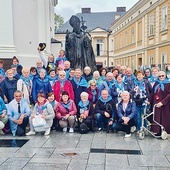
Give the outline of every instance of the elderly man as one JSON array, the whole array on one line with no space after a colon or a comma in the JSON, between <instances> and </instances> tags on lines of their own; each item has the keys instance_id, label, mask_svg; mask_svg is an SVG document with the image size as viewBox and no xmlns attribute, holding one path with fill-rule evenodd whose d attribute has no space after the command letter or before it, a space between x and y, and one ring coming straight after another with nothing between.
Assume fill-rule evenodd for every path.
<instances>
[{"instance_id":1,"label":"elderly man","mask_svg":"<svg viewBox=\"0 0 170 170\"><path fill-rule=\"evenodd\" d=\"M111 96L111 92L112 86L113 86L115 82L114 78L113 73L109 72L106 74L106 80L104 81L103 82L99 89L101 91L104 89L106 89L109 93Z\"/></svg>"},{"instance_id":2,"label":"elderly man","mask_svg":"<svg viewBox=\"0 0 170 170\"><path fill-rule=\"evenodd\" d=\"M95 106L95 118L97 122L98 130L99 131L103 130L102 129L107 127L108 125L109 120L111 119L115 119L116 117L117 112L116 109L116 105L109 94L107 90L103 89L105 90L102 90L101 95L98 100Z\"/></svg>"},{"instance_id":3,"label":"elderly man","mask_svg":"<svg viewBox=\"0 0 170 170\"><path fill-rule=\"evenodd\" d=\"M76 68L75 71L75 76L71 81L73 88L75 100L76 106L77 106L80 100L81 100L80 95L82 92L86 92L87 90L88 83L87 83L86 79L82 76L82 72L80 68Z\"/></svg>"},{"instance_id":4,"label":"elderly man","mask_svg":"<svg viewBox=\"0 0 170 170\"><path fill-rule=\"evenodd\" d=\"M29 104L23 99L22 98L22 92L18 90L14 92L14 99L8 104L7 109L7 114L9 119L11 131L13 136L17 135L21 136L25 135L26 127L28 123L29 119L30 111Z\"/></svg>"}]
</instances>

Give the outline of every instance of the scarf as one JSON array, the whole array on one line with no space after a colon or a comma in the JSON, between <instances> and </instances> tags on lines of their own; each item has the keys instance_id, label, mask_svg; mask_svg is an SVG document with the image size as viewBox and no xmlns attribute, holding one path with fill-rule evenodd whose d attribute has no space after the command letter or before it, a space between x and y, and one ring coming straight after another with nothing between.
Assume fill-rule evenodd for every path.
<instances>
[{"instance_id":1,"label":"scarf","mask_svg":"<svg viewBox=\"0 0 170 170\"><path fill-rule=\"evenodd\" d=\"M56 101L54 100L51 102L49 103L52 105L53 109L56 103Z\"/></svg>"},{"instance_id":2,"label":"scarf","mask_svg":"<svg viewBox=\"0 0 170 170\"><path fill-rule=\"evenodd\" d=\"M22 81L27 85L25 86L31 87L31 82L30 81L32 80L30 76L27 78L26 78L22 75L21 74L20 79L24 80Z\"/></svg>"},{"instance_id":3,"label":"scarf","mask_svg":"<svg viewBox=\"0 0 170 170\"><path fill-rule=\"evenodd\" d=\"M140 88L143 92L145 89L144 90L145 87L144 80L142 78L142 81L140 81L136 79L134 82L135 85L139 87L139 90Z\"/></svg>"},{"instance_id":4,"label":"scarf","mask_svg":"<svg viewBox=\"0 0 170 170\"><path fill-rule=\"evenodd\" d=\"M111 99L112 101L112 96L111 98L110 94L106 100L104 100L101 95L99 98L99 100L103 103L104 103L105 106L106 104L106 103L110 101Z\"/></svg>"},{"instance_id":5,"label":"scarf","mask_svg":"<svg viewBox=\"0 0 170 170\"><path fill-rule=\"evenodd\" d=\"M57 76L53 77L52 78L49 74L47 77L50 82L52 82L53 85L57 79Z\"/></svg>"},{"instance_id":6,"label":"scarf","mask_svg":"<svg viewBox=\"0 0 170 170\"><path fill-rule=\"evenodd\" d=\"M85 78L81 76L80 81L79 81L74 77L73 79L77 86L77 88L80 86L84 87L88 87L88 84Z\"/></svg>"},{"instance_id":7,"label":"scarf","mask_svg":"<svg viewBox=\"0 0 170 170\"><path fill-rule=\"evenodd\" d=\"M61 104L68 112L70 110L70 106L71 104L70 99L66 104L63 102L61 102Z\"/></svg>"},{"instance_id":8,"label":"scarf","mask_svg":"<svg viewBox=\"0 0 170 170\"><path fill-rule=\"evenodd\" d=\"M124 86L123 81L120 85L116 80L115 85L116 89L119 89L122 93L124 90Z\"/></svg>"},{"instance_id":9,"label":"scarf","mask_svg":"<svg viewBox=\"0 0 170 170\"><path fill-rule=\"evenodd\" d=\"M0 74L3 76L5 76L5 72L3 68L0 68Z\"/></svg>"},{"instance_id":10,"label":"scarf","mask_svg":"<svg viewBox=\"0 0 170 170\"><path fill-rule=\"evenodd\" d=\"M136 78L133 73L129 78L127 75L124 75L124 82L132 84L135 79L136 81Z\"/></svg>"},{"instance_id":11,"label":"scarf","mask_svg":"<svg viewBox=\"0 0 170 170\"><path fill-rule=\"evenodd\" d=\"M47 103L48 105L47 99L45 99L43 105L41 107L39 102L38 102L36 107L36 111L40 114L42 114L44 109L48 108L47 107Z\"/></svg>"},{"instance_id":12,"label":"scarf","mask_svg":"<svg viewBox=\"0 0 170 170\"><path fill-rule=\"evenodd\" d=\"M107 86L108 84L108 86L110 90L115 82L115 80L113 79L110 81L106 80Z\"/></svg>"},{"instance_id":13,"label":"scarf","mask_svg":"<svg viewBox=\"0 0 170 170\"><path fill-rule=\"evenodd\" d=\"M164 85L170 83L170 82L167 78L162 81L158 80L160 79L157 80L158 84L156 86L154 90L154 93L157 93L155 92L159 89L157 88L161 88L162 91L164 91L164 87L165 89Z\"/></svg>"},{"instance_id":14,"label":"scarf","mask_svg":"<svg viewBox=\"0 0 170 170\"><path fill-rule=\"evenodd\" d=\"M78 104L79 107L84 110L88 110L89 100L87 100L85 104L81 101L83 100L80 100L80 102Z\"/></svg>"},{"instance_id":15,"label":"scarf","mask_svg":"<svg viewBox=\"0 0 170 170\"><path fill-rule=\"evenodd\" d=\"M95 102L96 98L97 90L96 92L96 88L94 91L91 91L93 96L92 97L92 101Z\"/></svg>"},{"instance_id":16,"label":"scarf","mask_svg":"<svg viewBox=\"0 0 170 170\"><path fill-rule=\"evenodd\" d=\"M58 79L60 83L61 88L63 88L65 83L67 79L66 78L62 80L59 78Z\"/></svg>"},{"instance_id":17,"label":"scarf","mask_svg":"<svg viewBox=\"0 0 170 170\"><path fill-rule=\"evenodd\" d=\"M60 55L57 59L56 57L56 61L57 63L61 61L66 61L67 60L66 56L60 57Z\"/></svg>"}]
</instances>

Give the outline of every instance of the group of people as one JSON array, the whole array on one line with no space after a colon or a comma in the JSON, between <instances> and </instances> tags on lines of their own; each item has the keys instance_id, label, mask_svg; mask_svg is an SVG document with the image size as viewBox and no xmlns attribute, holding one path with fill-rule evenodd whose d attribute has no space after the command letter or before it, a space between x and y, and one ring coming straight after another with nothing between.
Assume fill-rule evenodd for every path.
<instances>
[{"instance_id":1,"label":"group of people","mask_svg":"<svg viewBox=\"0 0 170 170\"><path fill-rule=\"evenodd\" d=\"M9 122L11 132L13 136L18 135L34 135L39 132L43 132L44 135L49 135L51 130L54 129L61 128L63 132L68 132L73 133L76 125L80 133L85 133L96 130L98 131L105 130L109 133L109 130L116 131L121 131L125 132L125 137L130 137L132 132L132 127L139 131L142 125L141 123L145 108L148 107L152 111L153 106L156 104L155 114L154 117L158 122L164 126L167 133L170 133L170 80L165 71L160 71L158 67L148 68L144 70L139 70L134 73L130 67L126 67L119 64L114 67L112 71L108 71L106 68L102 68L98 71L91 72L91 68L87 66L82 70L79 68L70 68L70 63L67 59L63 50L59 51L59 56L55 59L51 53L46 61L42 53L40 48L38 48L40 59L36 64L36 67L26 68L21 66L17 58L18 57L13 57L11 66L12 67L5 72L3 68L3 60L0 61L0 134L4 134L6 126ZM156 135L160 135L161 131L160 126L152 126L152 130ZM26 131L27 127L29 127L29 132Z\"/></svg>"}]
</instances>

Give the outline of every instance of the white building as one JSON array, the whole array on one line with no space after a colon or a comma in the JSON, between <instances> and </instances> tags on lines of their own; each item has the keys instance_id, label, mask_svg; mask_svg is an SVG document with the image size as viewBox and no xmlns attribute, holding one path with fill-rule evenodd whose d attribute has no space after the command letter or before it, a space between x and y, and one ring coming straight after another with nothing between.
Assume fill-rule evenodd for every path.
<instances>
[{"instance_id":1,"label":"white building","mask_svg":"<svg viewBox=\"0 0 170 170\"><path fill-rule=\"evenodd\" d=\"M47 53L51 53L53 48L51 42L51 38L54 38L54 8L57 4L59 0L0 0L0 59L7 61L9 58L11 63L11 59L15 54L19 60L22 65L30 67L35 65L35 63L38 59L37 47L40 42L45 42L47 45L46 49Z\"/></svg>"}]
</instances>

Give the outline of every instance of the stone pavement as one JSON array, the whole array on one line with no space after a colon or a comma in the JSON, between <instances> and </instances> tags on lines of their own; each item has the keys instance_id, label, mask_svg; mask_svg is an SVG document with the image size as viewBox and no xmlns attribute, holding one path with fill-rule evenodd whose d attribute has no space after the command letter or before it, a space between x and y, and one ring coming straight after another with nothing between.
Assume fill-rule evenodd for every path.
<instances>
[{"instance_id":1,"label":"stone pavement","mask_svg":"<svg viewBox=\"0 0 170 170\"><path fill-rule=\"evenodd\" d=\"M21 147L0 147L0 170L67 170L135 170L170 170L170 135L167 140L157 139L150 136L146 136L143 140L139 140L136 134L133 134L131 138L124 138L124 134L120 132L118 133L114 133L98 132L85 134L73 133L74 134L52 131L50 136L44 136L39 134L35 135L37 136L15 137L10 136L12 135L0 136L0 139L30 139L27 143ZM107 149L134 150L138 150L141 151L141 155L129 154L97 153L90 152L90 148ZM73 156L70 154L73 153Z\"/></svg>"}]
</instances>

